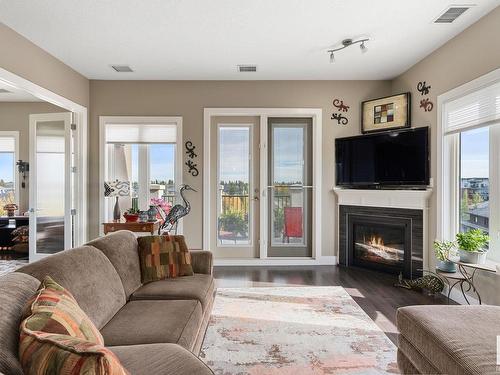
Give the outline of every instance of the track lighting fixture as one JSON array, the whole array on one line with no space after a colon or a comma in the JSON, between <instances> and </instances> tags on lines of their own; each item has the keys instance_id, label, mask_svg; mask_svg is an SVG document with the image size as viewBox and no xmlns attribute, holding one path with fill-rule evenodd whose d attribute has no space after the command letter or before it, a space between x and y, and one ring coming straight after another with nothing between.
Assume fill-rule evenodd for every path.
<instances>
[{"instance_id":1,"label":"track lighting fixture","mask_svg":"<svg viewBox=\"0 0 500 375\"><path fill-rule=\"evenodd\" d=\"M334 53L338 51L342 50L352 45L360 43L360 49L362 53L366 53L368 49L364 43L370 40L367 38L364 39L355 40L351 39L345 39L342 41L342 45L341 47L329 50L328 51L330 54L330 61L331 63L335 62Z\"/></svg>"}]
</instances>

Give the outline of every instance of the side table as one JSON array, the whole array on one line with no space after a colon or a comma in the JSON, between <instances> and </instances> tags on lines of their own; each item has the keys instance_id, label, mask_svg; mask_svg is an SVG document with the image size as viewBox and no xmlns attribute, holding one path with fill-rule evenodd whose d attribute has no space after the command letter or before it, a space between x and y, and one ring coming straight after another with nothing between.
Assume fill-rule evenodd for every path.
<instances>
[{"instance_id":1,"label":"side table","mask_svg":"<svg viewBox=\"0 0 500 375\"><path fill-rule=\"evenodd\" d=\"M103 223L104 229L104 234L121 230L128 230L134 232L148 232L152 235L158 232L160 225L160 220L156 220L155 222L111 222Z\"/></svg>"},{"instance_id":2,"label":"side table","mask_svg":"<svg viewBox=\"0 0 500 375\"><path fill-rule=\"evenodd\" d=\"M450 299L451 292L455 286L459 285L463 296L466 302L470 305L470 301L467 297L467 292L472 291L476 294L479 304L482 304L481 297L474 283L474 278L477 271L484 271L494 273L496 273L496 269L487 265L468 263L457 261L453 262L458 266L458 271L453 273L445 272L437 269L436 272L448 285L448 303Z\"/></svg>"}]
</instances>

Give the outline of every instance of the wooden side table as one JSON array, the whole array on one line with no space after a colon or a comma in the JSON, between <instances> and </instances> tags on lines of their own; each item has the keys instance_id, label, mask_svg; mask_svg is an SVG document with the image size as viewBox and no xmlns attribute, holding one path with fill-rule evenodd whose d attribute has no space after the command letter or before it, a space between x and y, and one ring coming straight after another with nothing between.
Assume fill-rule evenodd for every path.
<instances>
[{"instance_id":1,"label":"wooden side table","mask_svg":"<svg viewBox=\"0 0 500 375\"><path fill-rule=\"evenodd\" d=\"M121 230L128 230L134 232L141 232L145 233L149 232L153 235L159 231L160 225L160 220L156 220L155 222L113 222L103 223L104 230L104 234Z\"/></svg>"}]
</instances>

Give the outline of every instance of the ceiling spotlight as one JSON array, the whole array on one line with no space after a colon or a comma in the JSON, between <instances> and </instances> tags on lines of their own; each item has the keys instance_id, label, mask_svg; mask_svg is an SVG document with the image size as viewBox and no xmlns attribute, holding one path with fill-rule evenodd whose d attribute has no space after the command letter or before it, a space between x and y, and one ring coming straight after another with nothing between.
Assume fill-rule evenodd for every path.
<instances>
[{"instance_id":1,"label":"ceiling spotlight","mask_svg":"<svg viewBox=\"0 0 500 375\"><path fill-rule=\"evenodd\" d=\"M342 46L337 48L326 51L330 53L330 62L332 63L335 61L334 56L334 52L336 52L344 49L352 45L360 43L360 48L362 53L366 53L368 49L364 43L370 40L366 38L364 39L357 40L349 39L344 39L342 42Z\"/></svg>"}]
</instances>

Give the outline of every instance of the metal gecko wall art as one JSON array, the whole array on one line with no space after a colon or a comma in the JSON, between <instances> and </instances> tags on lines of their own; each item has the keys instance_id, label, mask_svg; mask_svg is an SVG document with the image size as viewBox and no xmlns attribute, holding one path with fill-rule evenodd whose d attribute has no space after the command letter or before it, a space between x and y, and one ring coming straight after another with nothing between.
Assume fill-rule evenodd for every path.
<instances>
[{"instance_id":1,"label":"metal gecko wall art","mask_svg":"<svg viewBox=\"0 0 500 375\"><path fill-rule=\"evenodd\" d=\"M427 85L425 81L419 81L416 87L422 96L427 95L430 93L431 85ZM418 107L422 108L426 112L431 112L433 108L433 104L429 98L425 98L421 100L420 101L420 106Z\"/></svg>"},{"instance_id":2,"label":"metal gecko wall art","mask_svg":"<svg viewBox=\"0 0 500 375\"><path fill-rule=\"evenodd\" d=\"M195 151L196 148L191 141L187 141L185 142L185 146L187 157L189 158L185 163L185 164L188 168L188 173L189 173L194 177L198 176L199 175L199 171L197 167L198 166L194 161L194 159L198 157L198 156Z\"/></svg>"},{"instance_id":3,"label":"metal gecko wall art","mask_svg":"<svg viewBox=\"0 0 500 375\"><path fill-rule=\"evenodd\" d=\"M345 105L343 100L338 99L334 99L333 101L333 105L337 110L337 112L332 113L331 119L337 121L337 124L342 125L347 125L349 121L347 117L343 116L342 112L347 113L348 112L350 107L347 105Z\"/></svg>"}]
</instances>

